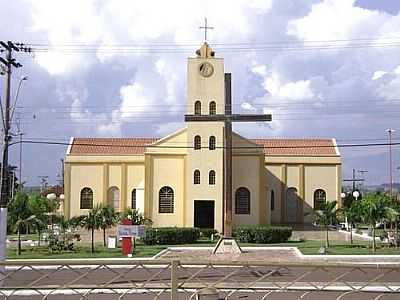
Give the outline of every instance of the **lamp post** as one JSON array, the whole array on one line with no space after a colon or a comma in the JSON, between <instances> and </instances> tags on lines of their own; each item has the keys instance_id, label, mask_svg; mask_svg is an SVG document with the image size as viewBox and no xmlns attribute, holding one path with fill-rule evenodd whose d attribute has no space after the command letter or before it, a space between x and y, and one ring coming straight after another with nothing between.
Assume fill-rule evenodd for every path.
<instances>
[{"instance_id":1,"label":"lamp post","mask_svg":"<svg viewBox=\"0 0 400 300\"><path fill-rule=\"evenodd\" d=\"M50 218L50 221L51 231L53 235L54 233L53 220L53 215L56 213L53 211L49 212L48 214ZM58 198L57 197L55 193L51 193L47 194L46 198L50 201L54 201Z\"/></svg>"},{"instance_id":2,"label":"lamp post","mask_svg":"<svg viewBox=\"0 0 400 300\"><path fill-rule=\"evenodd\" d=\"M19 190L22 190L22 141L22 137L23 133L21 132L20 123L18 120L17 125L18 132L19 138ZM14 102L11 108L12 109L11 114L11 120L13 120L13 118L18 100L19 95L23 81L24 81L28 80L28 76L22 76L19 81L16 93L14 100Z\"/></svg>"},{"instance_id":3,"label":"lamp post","mask_svg":"<svg viewBox=\"0 0 400 300\"><path fill-rule=\"evenodd\" d=\"M353 191L353 193L352 194L356 201L357 201L360 195L361 194L357 191Z\"/></svg>"},{"instance_id":4,"label":"lamp post","mask_svg":"<svg viewBox=\"0 0 400 300\"><path fill-rule=\"evenodd\" d=\"M385 131L388 132L389 142L389 169L390 187L390 196L392 199L393 195L393 183L392 166L392 135L395 131L395 130L390 128Z\"/></svg>"},{"instance_id":5,"label":"lamp post","mask_svg":"<svg viewBox=\"0 0 400 300\"><path fill-rule=\"evenodd\" d=\"M345 197L346 199L346 194L347 193L343 192L341 194L342 205L340 206L343 206L344 202ZM348 226L347 215L345 218L345 229L348 230Z\"/></svg>"},{"instance_id":6,"label":"lamp post","mask_svg":"<svg viewBox=\"0 0 400 300\"><path fill-rule=\"evenodd\" d=\"M11 108L11 115L10 120L12 120L15 112L17 101L18 103L18 99L20 91L23 81L24 81L28 80L28 76L22 76L19 81L17 89L14 100L14 102Z\"/></svg>"}]
</instances>

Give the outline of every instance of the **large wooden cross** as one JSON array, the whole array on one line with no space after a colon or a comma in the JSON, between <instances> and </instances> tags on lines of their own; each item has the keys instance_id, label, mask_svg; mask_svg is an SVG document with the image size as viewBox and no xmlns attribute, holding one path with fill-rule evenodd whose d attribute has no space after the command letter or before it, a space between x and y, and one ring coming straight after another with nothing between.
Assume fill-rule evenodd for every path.
<instances>
[{"instance_id":1,"label":"large wooden cross","mask_svg":"<svg viewBox=\"0 0 400 300\"><path fill-rule=\"evenodd\" d=\"M224 170L223 174L224 182L224 197L223 220L224 218L223 227L223 233L225 238L232 238L232 168L232 122L248 122L271 121L272 119L271 114L232 114L231 80L231 73L225 73L225 114L207 115L185 115L185 121L194 122L222 121L225 123L224 138Z\"/></svg>"}]
</instances>

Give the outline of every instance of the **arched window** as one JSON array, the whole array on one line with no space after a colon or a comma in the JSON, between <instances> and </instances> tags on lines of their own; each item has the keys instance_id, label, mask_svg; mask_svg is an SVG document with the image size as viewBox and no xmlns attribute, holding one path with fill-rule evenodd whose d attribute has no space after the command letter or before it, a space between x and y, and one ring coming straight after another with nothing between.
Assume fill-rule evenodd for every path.
<instances>
[{"instance_id":1,"label":"arched window","mask_svg":"<svg viewBox=\"0 0 400 300\"><path fill-rule=\"evenodd\" d=\"M271 211L273 211L275 206L275 195L273 190L271 190L270 201L270 207Z\"/></svg>"},{"instance_id":2,"label":"arched window","mask_svg":"<svg viewBox=\"0 0 400 300\"><path fill-rule=\"evenodd\" d=\"M200 172L199 170L195 170L194 172L193 181L194 184L200 184Z\"/></svg>"},{"instance_id":3,"label":"arched window","mask_svg":"<svg viewBox=\"0 0 400 300\"><path fill-rule=\"evenodd\" d=\"M115 187L110 187L108 191L108 205L112 206L114 209L118 211L119 210L120 194L119 188L114 186Z\"/></svg>"},{"instance_id":4,"label":"arched window","mask_svg":"<svg viewBox=\"0 0 400 300\"><path fill-rule=\"evenodd\" d=\"M321 189L317 189L314 193L314 209L316 210L320 210L326 202L326 193L325 191Z\"/></svg>"},{"instance_id":5,"label":"arched window","mask_svg":"<svg viewBox=\"0 0 400 300\"><path fill-rule=\"evenodd\" d=\"M215 150L216 148L216 140L215 136L210 136L209 139L209 150Z\"/></svg>"},{"instance_id":6,"label":"arched window","mask_svg":"<svg viewBox=\"0 0 400 300\"><path fill-rule=\"evenodd\" d=\"M172 188L168 186L165 186L160 189L159 194L159 213L173 213L174 211L174 192Z\"/></svg>"},{"instance_id":7,"label":"arched window","mask_svg":"<svg viewBox=\"0 0 400 300\"><path fill-rule=\"evenodd\" d=\"M215 101L211 101L209 104L209 115L215 115L216 113L216 105Z\"/></svg>"},{"instance_id":8,"label":"arched window","mask_svg":"<svg viewBox=\"0 0 400 300\"><path fill-rule=\"evenodd\" d=\"M196 101L194 105L194 114L197 115L201 115L201 103L200 101Z\"/></svg>"},{"instance_id":9,"label":"arched window","mask_svg":"<svg viewBox=\"0 0 400 300\"><path fill-rule=\"evenodd\" d=\"M137 209L136 204L136 189L133 189L131 193L131 209L135 209L135 210Z\"/></svg>"},{"instance_id":10,"label":"arched window","mask_svg":"<svg viewBox=\"0 0 400 300\"><path fill-rule=\"evenodd\" d=\"M236 190L235 197L235 214L250 214L250 192L247 188L243 187L241 187Z\"/></svg>"},{"instance_id":11,"label":"arched window","mask_svg":"<svg viewBox=\"0 0 400 300\"><path fill-rule=\"evenodd\" d=\"M214 170L210 170L212 171L209 171L209 185L215 185L216 179L216 175Z\"/></svg>"},{"instance_id":12,"label":"arched window","mask_svg":"<svg viewBox=\"0 0 400 300\"><path fill-rule=\"evenodd\" d=\"M80 209L92 209L93 207L93 192L91 188L86 187L82 189L80 193Z\"/></svg>"},{"instance_id":13,"label":"arched window","mask_svg":"<svg viewBox=\"0 0 400 300\"><path fill-rule=\"evenodd\" d=\"M197 134L194 138L194 149L196 150L200 150L201 148L201 137L198 135Z\"/></svg>"}]
</instances>

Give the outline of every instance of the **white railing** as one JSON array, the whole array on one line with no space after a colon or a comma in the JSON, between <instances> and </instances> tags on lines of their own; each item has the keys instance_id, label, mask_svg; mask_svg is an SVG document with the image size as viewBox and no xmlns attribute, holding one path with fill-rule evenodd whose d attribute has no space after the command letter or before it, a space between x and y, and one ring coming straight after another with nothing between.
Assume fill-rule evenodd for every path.
<instances>
[{"instance_id":1,"label":"white railing","mask_svg":"<svg viewBox=\"0 0 400 300\"><path fill-rule=\"evenodd\" d=\"M20 299L25 297L39 299L60 299L61 295L68 299L92 299L95 294L112 294L119 299L211 299L236 299L244 297L248 299L274 299L283 293L288 293L287 299L305 299L312 294L324 296L329 294L329 299L353 299L354 294L367 294L374 299L379 299L388 294L397 294L400 300L400 263L383 264L323 263L306 262L300 263L230 262L203 261L189 262L158 260L139 260L94 260L86 261L59 260L8 262L0 263L0 299Z\"/></svg>"}]
</instances>

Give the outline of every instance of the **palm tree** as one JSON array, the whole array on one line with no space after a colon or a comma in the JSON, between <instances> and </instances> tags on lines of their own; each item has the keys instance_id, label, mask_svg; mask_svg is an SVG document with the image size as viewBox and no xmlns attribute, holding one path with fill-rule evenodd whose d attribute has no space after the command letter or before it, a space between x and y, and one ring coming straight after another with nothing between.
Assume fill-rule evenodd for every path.
<instances>
[{"instance_id":1,"label":"palm tree","mask_svg":"<svg viewBox=\"0 0 400 300\"><path fill-rule=\"evenodd\" d=\"M17 231L18 238L17 255L21 255L21 233L22 229L27 227L28 224L34 223L38 223L42 222L32 213L32 210L29 204L29 198L27 194L20 191L19 190L8 206L9 213L8 214L8 218L9 218L8 222L13 225L13 229Z\"/></svg>"},{"instance_id":2,"label":"palm tree","mask_svg":"<svg viewBox=\"0 0 400 300\"><path fill-rule=\"evenodd\" d=\"M375 230L376 224L386 218L389 214L394 213L393 209L389 207L390 199L385 195L378 193L369 193L362 199L360 203L361 207L361 216L364 222L369 225L372 231L372 247L374 254L376 251Z\"/></svg>"},{"instance_id":3,"label":"palm tree","mask_svg":"<svg viewBox=\"0 0 400 300\"><path fill-rule=\"evenodd\" d=\"M400 220L400 205L399 201L393 199L391 202L391 205L392 211L389 212L388 215L390 222L394 223L395 231L395 235L394 233L395 239L395 244L397 248L398 246L398 233L399 235L398 228L398 224Z\"/></svg>"},{"instance_id":4,"label":"palm tree","mask_svg":"<svg viewBox=\"0 0 400 300\"><path fill-rule=\"evenodd\" d=\"M114 207L110 205L102 205L99 207L100 227L103 231L103 245L105 248L106 244L106 229L115 226L118 222L120 218L119 219L119 214L115 211Z\"/></svg>"},{"instance_id":5,"label":"palm tree","mask_svg":"<svg viewBox=\"0 0 400 300\"><path fill-rule=\"evenodd\" d=\"M326 234L326 248L329 248L329 228L328 226L336 222L337 218L338 209L336 208L337 202L335 201L329 201L327 202L322 204L320 208L321 209L314 209L313 212L316 223L323 226L325 228Z\"/></svg>"},{"instance_id":6,"label":"palm tree","mask_svg":"<svg viewBox=\"0 0 400 300\"><path fill-rule=\"evenodd\" d=\"M93 208L89 210L88 214L82 217L82 224L84 228L91 231L91 252L94 253L94 234L95 230L99 229L101 224L100 211L100 205L99 207L98 205Z\"/></svg>"}]
</instances>

